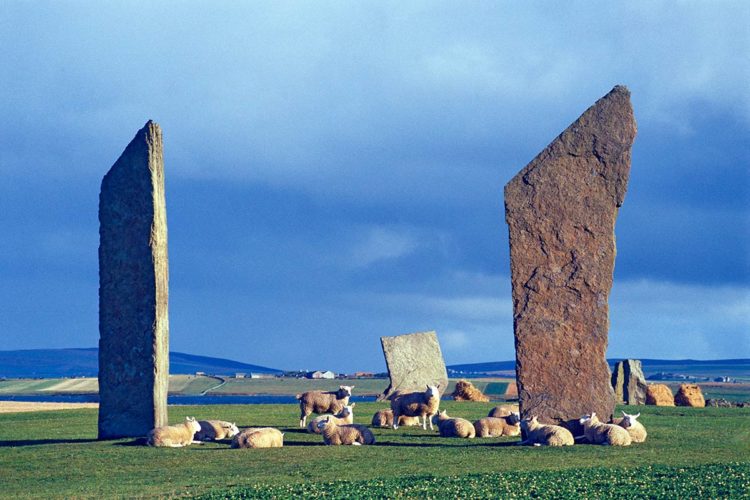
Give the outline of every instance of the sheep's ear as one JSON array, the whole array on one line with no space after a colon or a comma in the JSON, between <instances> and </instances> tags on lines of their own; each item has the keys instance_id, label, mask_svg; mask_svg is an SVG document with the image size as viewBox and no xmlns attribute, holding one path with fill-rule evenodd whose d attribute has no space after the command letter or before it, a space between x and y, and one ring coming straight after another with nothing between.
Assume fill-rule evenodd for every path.
<instances>
[{"instance_id":1,"label":"sheep's ear","mask_svg":"<svg viewBox=\"0 0 750 500\"><path fill-rule=\"evenodd\" d=\"M640 417L641 413L639 412L638 414L634 415L631 416L635 419L636 419Z\"/></svg>"},{"instance_id":2,"label":"sheep's ear","mask_svg":"<svg viewBox=\"0 0 750 500\"><path fill-rule=\"evenodd\" d=\"M590 416L590 418L592 418L593 419L596 415L595 411L594 413L593 411Z\"/></svg>"},{"instance_id":3,"label":"sheep's ear","mask_svg":"<svg viewBox=\"0 0 750 500\"><path fill-rule=\"evenodd\" d=\"M352 402L349 406L351 406L353 408L356 404L356 402Z\"/></svg>"},{"instance_id":4,"label":"sheep's ear","mask_svg":"<svg viewBox=\"0 0 750 500\"><path fill-rule=\"evenodd\" d=\"M626 412L622 411L621 412L623 416L623 417L627 417L628 415Z\"/></svg>"}]
</instances>

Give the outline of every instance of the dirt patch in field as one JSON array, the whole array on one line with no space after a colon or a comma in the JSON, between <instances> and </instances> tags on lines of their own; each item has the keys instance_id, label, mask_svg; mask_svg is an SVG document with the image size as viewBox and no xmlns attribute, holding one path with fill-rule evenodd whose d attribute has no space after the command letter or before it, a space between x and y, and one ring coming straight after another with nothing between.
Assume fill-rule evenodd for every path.
<instances>
[{"instance_id":1,"label":"dirt patch in field","mask_svg":"<svg viewBox=\"0 0 750 500\"><path fill-rule=\"evenodd\" d=\"M61 410L68 409L93 408L98 408L99 404L97 403L68 403L46 402L32 402L10 401L0 401L0 413L30 412L39 411Z\"/></svg>"}]
</instances>

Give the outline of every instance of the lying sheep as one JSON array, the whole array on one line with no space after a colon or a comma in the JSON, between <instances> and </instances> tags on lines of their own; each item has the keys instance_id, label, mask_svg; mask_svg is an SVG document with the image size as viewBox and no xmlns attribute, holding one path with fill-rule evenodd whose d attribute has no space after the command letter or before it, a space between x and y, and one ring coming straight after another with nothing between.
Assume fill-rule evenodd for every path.
<instances>
[{"instance_id":1,"label":"lying sheep","mask_svg":"<svg viewBox=\"0 0 750 500\"><path fill-rule=\"evenodd\" d=\"M201 430L200 424L192 417L187 417L185 422L176 425L157 427L149 432L147 438L147 445L157 447L183 447L194 443L194 434Z\"/></svg>"},{"instance_id":2,"label":"lying sheep","mask_svg":"<svg viewBox=\"0 0 750 500\"><path fill-rule=\"evenodd\" d=\"M336 415L321 415L310 421L307 425L307 432L310 433L320 434L320 430L317 426L318 422L327 417L331 417L338 425L353 424L353 408L356 403L352 403L351 405L345 406L343 410Z\"/></svg>"},{"instance_id":3,"label":"lying sheep","mask_svg":"<svg viewBox=\"0 0 750 500\"><path fill-rule=\"evenodd\" d=\"M567 429L561 426L544 424L539 423L536 416L521 420L520 425L521 429L526 436L525 440L518 443L520 445L529 445L540 446L544 445L551 446L565 446L574 444L574 438L571 432Z\"/></svg>"},{"instance_id":4,"label":"lying sheep","mask_svg":"<svg viewBox=\"0 0 750 500\"><path fill-rule=\"evenodd\" d=\"M474 422L474 427L476 432L476 436L484 438L487 437L514 436L520 435L520 416L518 412L514 412L509 415L502 417L485 417Z\"/></svg>"},{"instance_id":5,"label":"lying sheep","mask_svg":"<svg viewBox=\"0 0 750 500\"><path fill-rule=\"evenodd\" d=\"M390 409L382 409L375 413L371 423L373 427L392 427L394 419L393 416L393 411ZM421 424L420 420L418 416L413 417L404 415L400 415L398 423L398 426L417 426Z\"/></svg>"},{"instance_id":6,"label":"lying sheep","mask_svg":"<svg viewBox=\"0 0 750 500\"><path fill-rule=\"evenodd\" d=\"M476 434L474 426L469 421L462 418L453 418L449 417L446 410L442 410L438 415L432 417L432 421L438 426L441 438L442 437L474 438Z\"/></svg>"},{"instance_id":7,"label":"lying sheep","mask_svg":"<svg viewBox=\"0 0 750 500\"><path fill-rule=\"evenodd\" d=\"M375 440L374 435L366 426L357 424L338 425L331 417L327 417L317 423L325 445L367 445L374 444Z\"/></svg>"},{"instance_id":8,"label":"lying sheep","mask_svg":"<svg viewBox=\"0 0 750 500\"><path fill-rule=\"evenodd\" d=\"M517 411L514 407L505 405L495 407L489 412L488 417L506 417Z\"/></svg>"},{"instance_id":9,"label":"lying sheep","mask_svg":"<svg viewBox=\"0 0 750 500\"><path fill-rule=\"evenodd\" d=\"M247 428L235 435L231 444L231 448L272 448L283 447L283 438L284 434L277 429L273 428Z\"/></svg>"},{"instance_id":10,"label":"lying sheep","mask_svg":"<svg viewBox=\"0 0 750 500\"><path fill-rule=\"evenodd\" d=\"M336 414L340 413L343 408L348 405L354 386L347 386L341 385L337 391L330 391L326 392L320 391L310 391L295 395L300 402L300 428L305 428L307 417L312 413L322 414L325 413Z\"/></svg>"},{"instance_id":11,"label":"lying sheep","mask_svg":"<svg viewBox=\"0 0 750 500\"><path fill-rule=\"evenodd\" d=\"M631 443L631 438L627 430L617 425L604 423L600 422L595 412L590 415L585 415L578 421L583 427L585 440L589 443L616 446L629 446Z\"/></svg>"},{"instance_id":12,"label":"lying sheep","mask_svg":"<svg viewBox=\"0 0 750 500\"><path fill-rule=\"evenodd\" d=\"M640 443L645 442L647 436L647 432L645 428L637 419L640 415L640 413L633 415L629 415L622 410L623 418L614 419L612 423L626 429L630 435L632 443Z\"/></svg>"},{"instance_id":13,"label":"lying sheep","mask_svg":"<svg viewBox=\"0 0 750 500\"><path fill-rule=\"evenodd\" d=\"M214 441L233 438L239 431L238 427L233 423L217 420L202 420L197 422L200 426L200 430L194 436L195 441Z\"/></svg>"},{"instance_id":14,"label":"lying sheep","mask_svg":"<svg viewBox=\"0 0 750 500\"><path fill-rule=\"evenodd\" d=\"M428 419L429 421L430 429L433 430L432 417L438 413L440 398L438 387L428 385L425 392L417 392L401 394L396 394L391 400L391 409L393 412L393 429L397 429L402 415L414 417L422 417L422 426L426 431Z\"/></svg>"}]
</instances>

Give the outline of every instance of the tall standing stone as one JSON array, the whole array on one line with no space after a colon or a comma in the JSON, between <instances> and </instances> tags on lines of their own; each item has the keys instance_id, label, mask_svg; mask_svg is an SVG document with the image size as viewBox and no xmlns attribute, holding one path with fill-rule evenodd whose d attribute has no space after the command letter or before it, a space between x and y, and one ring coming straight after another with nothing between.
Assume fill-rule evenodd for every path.
<instances>
[{"instance_id":1,"label":"tall standing stone","mask_svg":"<svg viewBox=\"0 0 750 500\"><path fill-rule=\"evenodd\" d=\"M627 359L616 362L612 375L612 385L614 390L616 402L631 405L643 405L646 401L646 394L647 384L642 369L642 365L639 360Z\"/></svg>"},{"instance_id":2,"label":"tall standing stone","mask_svg":"<svg viewBox=\"0 0 750 500\"><path fill-rule=\"evenodd\" d=\"M136 135L102 180L99 207L100 235L99 260L99 326L100 330L99 353L99 439L144 436L152 428L167 424L168 359L168 275L167 230L161 129L150 120Z\"/></svg>"},{"instance_id":3,"label":"tall standing stone","mask_svg":"<svg viewBox=\"0 0 750 500\"><path fill-rule=\"evenodd\" d=\"M618 210L624 200L630 169L631 148L637 131L627 87L617 86L588 109L512 179L505 187L505 208L510 237L511 269L517 372L520 408L523 416L537 415L541 421L575 426L574 419L594 411L604 420L612 416L615 402L605 355L608 339L608 296L612 285L615 254L614 226Z\"/></svg>"},{"instance_id":4,"label":"tall standing stone","mask_svg":"<svg viewBox=\"0 0 750 500\"><path fill-rule=\"evenodd\" d=\"M381 337L381 342L390 379L390 385L378 399L387 399L396 392L424 391L427 385L437 385L441 395L446 391L448 383L448 375L436 333L433 331L388 337Z\"/></svg>"}]
</instances>

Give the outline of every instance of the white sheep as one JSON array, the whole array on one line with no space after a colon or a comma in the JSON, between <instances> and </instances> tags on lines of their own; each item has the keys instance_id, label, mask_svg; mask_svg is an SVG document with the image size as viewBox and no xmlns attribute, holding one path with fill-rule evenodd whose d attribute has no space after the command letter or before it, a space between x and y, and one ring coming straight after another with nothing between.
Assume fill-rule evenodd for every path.
<instances>
[{"instance_id":1,"label":"white sheep","mask_svg":"<svg viewBox=\"0 0 750 500\"><path fill-rule=\"evenodd\" d=\"M278 448L283 447L283 441L284 433L274 428L248 428L235 435L231 444L231 448Z\"/></svg>"},{"instance_id":2,"label":"white sheep","mask_svg":"<svg viewBox=\"0 0 750 500\"><path fill-rule=\"evenodd\" d=\"M381 409L375 413L370 424L374 427L392 427L394 421L392 409ZM398 426L417 426L421 425L420 419L418 416L414 417L404 415L400 415L398 422Z\"/></svg>"},{"instance_id":3,"label":"white sheep","mask_svg":"<svg viewBox=\"0 0 750 500\"><path fill-rule=\"evenodd\" d=\"M454 437L471 439L475 437L476 434L474 426L471 422L462 418L453 418L449 417L446 410L442 410L438 415L432 417L432 421L438 426L441 437Z\"/></svg>"},{"instance_id":4,"label":"white sheep","mask_svg":"<svg viewBox=\"0 0 750 500\"><path fill-rule=\"evenodd\" d=\"M185 422L176 425L157 427L149 432L147 438L147 445L157 447L182 447L190 445L194 442L194 437L196 432L200 431L201 427L199 423L192 417L187 417Z\"/></svg>"},{"instance_id":5,"label":"white sheep","mask_svg":"<svg viewBox=\"0 0 750 500\"><path fill-rule=\"evenodd\" d=\"M583 436L588 443L615 446L629 446L631 443L631 438L627 430L617 425L604 423L600 422L595 412L580 418L579 423L583 426L584 432Z\"/></svg>"},{"instance_id":6,"label":"white sheep","mask_svg":"<svg viewBox=\"0 0 750 500\"><path fill-rule=\"evenodd\" d=\"M485 417L474 422L477 437L481 437L518 436L520 433L520 416L518 412L512 412L511 414L503 417Z\"/></svg>"},{"instance_id":7,"label":"white sheep","mask_svg":"<svg viewBox=\"0 0 750 500\"><path fill-rule=\"evenodd\" d=\"M422 426L426 431L428 419L429 421L430 429L433 430L432 417L438 413L440 401L440 394L437 386L432 386L428 385L425 392L416 392L394 395L390 402L393 413L393 429L397 429L399 424L399 420L402 415L417 417L422 417Z\"/></svg>"},{"instance_id":8,"label":"white sheep","mask_svg":"<svg viewBox=\"0 0 750 500\"><path fill-rule=\"evenodd\" d=\"M565 446L574 444L574 438L571 432L567 429L561 426L545 424L539 423L537 417L532 417L521 420L520 425L521 429L527 438L517 444L522 445L529 445L540 446L544 445L553 446Z\"/></svg>"},{"instance_id":9,"label":"white sheep","mask_svg":"<svg viewBox=\"0 0 750 500\"><path fill-rule=\"evenodd\" d=\"M317 424L324 441L326 445L366 445L374 444L375 440L374 435L366 426L357 424L338 425L331 417L327 417L321 420Z\"/></svg>"},{"instance_id":10,"label":"white sheep","mask_svg":"<svg viewBox=\"0 0 750 500\"><path fill-rule=\"evenodd\" d=\"M195 441L215 441L232 438L239 433L239 430L235 423L233 423L217 420L202 420L197 422L200 426L200 430L194 436Z\"/></svg>"},{"instance_id":11,"label":"white sheep","mask_svg":"<svg viewBox=\"0 0 750 500\"><path fill-rule=\"evenodd\" d=\"M337 391L310 391L295 395L300 402L300 428L305 428L307 418L311 413L324 414L322 413L338 414L344 407L348 405L354 386L349 386L341 385Z\"/></svg>"},{"instance_id":12,"label":"white sheep","mask_svg":"<svg viewBox=\"0 0 750 500\"><path fill-rule=\"evenodd\" d=\"M317 425L319 421L329 417L333 418L335 422L339 425L352 424L354 416L353 413L353 408L356 403L352 403L351 405L345 406L343 410L336 415L322 415L315 418L307 424L307 432L310 433L320 434L320 430Z\"/></svg>"},{"instance_id":13,"label":"white sheep","mask_svg":"<svg viewBox=\"0 0 750 500\"><path fill-rule=\"evenodd\" d=\"M630 435L632 443L644 443L647 437L647 432L644 426L637 419L640 415L640 413L633 415L628 414L622 411L623 417L624 418L614 419L612 423L626 429Z\"/></svg>"},{"instance_id":14,"label":"white sheep","mask_svg":"<svg viewBox=\"0 0 750 500\"><path fill-rule=\"evenodd\" d=\"M488 417L506 417L517 411L514 407L506 405L495 406L488 414Z\"/></svg>"}]
</instances>

